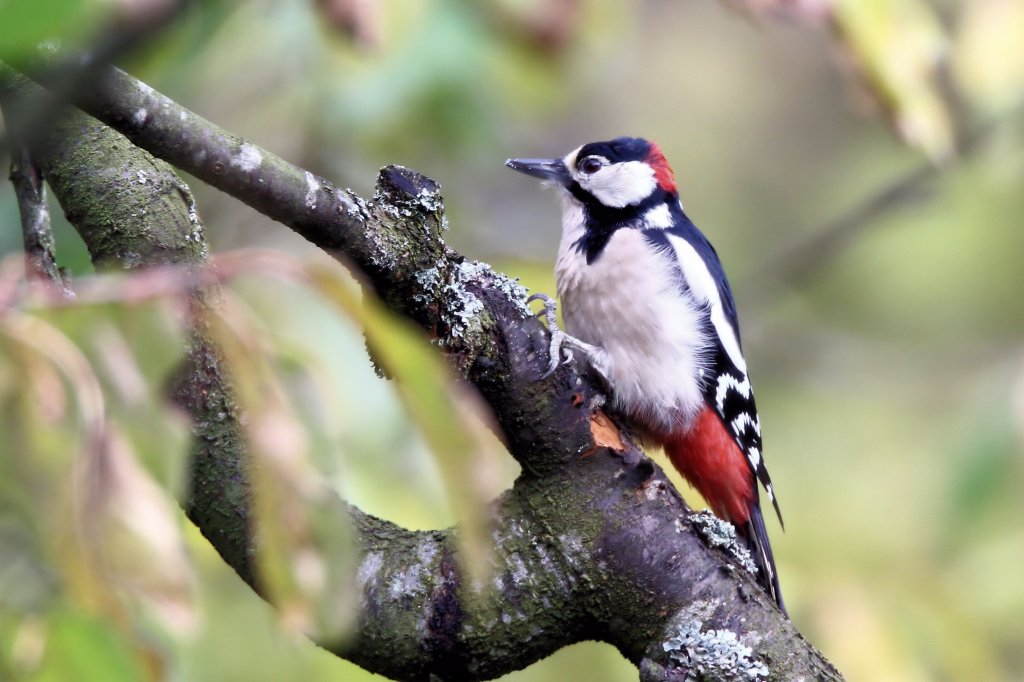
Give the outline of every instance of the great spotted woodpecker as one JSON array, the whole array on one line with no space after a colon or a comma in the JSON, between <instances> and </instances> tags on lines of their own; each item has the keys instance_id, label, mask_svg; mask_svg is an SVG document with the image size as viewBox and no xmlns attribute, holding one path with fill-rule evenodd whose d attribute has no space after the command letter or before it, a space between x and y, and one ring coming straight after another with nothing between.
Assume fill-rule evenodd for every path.
<instances>
[{"instance_id":1,"label":"great spotted woodpecker","mask_svg":"<svg viewBox=\"0 0 1024 682\"><path fill-rule=\"evenodd\" d=\"M757 565L759 582L785 613L770 544L760 506L757 480L762 484L782 523L782 518L762 453L760 424L741 346L736 309L726 275L713 247L682 210L673 173L658 146L641 138L622 138L580 146L561 159L510 159L505 164L514 170L540 178L559 188L562 201L562 233L555 272L567 335L552 327L553 339L579 350L610 387L613 408L631 424L645 441L662 445L674 466L703 495L717 515L732 523L748 544ZM556 342L552 344L551 372L560 360Z\"/></svg>"}]
</instances>

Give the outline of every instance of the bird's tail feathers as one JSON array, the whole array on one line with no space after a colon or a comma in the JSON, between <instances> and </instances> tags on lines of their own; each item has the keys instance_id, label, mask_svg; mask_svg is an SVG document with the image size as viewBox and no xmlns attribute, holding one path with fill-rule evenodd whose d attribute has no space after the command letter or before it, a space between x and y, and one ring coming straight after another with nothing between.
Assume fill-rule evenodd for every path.
<instances>
[{"instance_id":1,"label":"bird's tail feathers","mask_svg":"<svg viewBox=\"0 0 1024 682\"><path fill-rule=\"evenodd\" d=\"M755 503L750 507L750 517L742 532L749 545L755 563L759 570L758 581L769 595L775 600L780 610L789 617L783 601L773 554L761 510L759 505Z\"/></svg>"}]
</instances>

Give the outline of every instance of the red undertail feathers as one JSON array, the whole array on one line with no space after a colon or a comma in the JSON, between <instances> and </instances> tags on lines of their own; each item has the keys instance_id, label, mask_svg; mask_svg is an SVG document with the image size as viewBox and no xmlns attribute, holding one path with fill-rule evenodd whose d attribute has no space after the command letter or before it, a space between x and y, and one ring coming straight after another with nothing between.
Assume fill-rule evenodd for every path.
<instances>
[{"instance_id":1,"label":"red undertail feathers","mask_svg":"<svg viewBox=\"0 0 1024 682\"><path fill-rule=\"evenodd\" d=\"M760 506L754 473L748 460L717 414L711 408L705 408L689 431L681 434L671 434L665 439L664 446L669 459L686 480L698 490L718 516L732 523L745 541L758 568L758 581L785 614L773 555Z\"/></svg>"}]
</instances>

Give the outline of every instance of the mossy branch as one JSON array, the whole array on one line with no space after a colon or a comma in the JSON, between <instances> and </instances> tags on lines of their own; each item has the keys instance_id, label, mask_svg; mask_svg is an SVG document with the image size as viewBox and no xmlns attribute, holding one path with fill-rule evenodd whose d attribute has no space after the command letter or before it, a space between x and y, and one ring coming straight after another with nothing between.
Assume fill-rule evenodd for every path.
<instances>
[{"instance_id":1,"label":"mossy branch","mask_svg":"<svg viewBox=\"0 0 1024 682\"><path fill-rule=\"evenodd\" d=\"M622 437L601 410L598 390L572 367L563 367L547 380L538 380L546 363L547 335L526 308L522 289L486 265L465 259L442 242L443 208L437 183L412 171L394 166L381 171L374 197L367 201L220 129L120 71L111 70L77 104L148 151L284 223L314 243L355 263L390 307L416 321L440 342L456 366L476 385L494 411L510 453L523 465L523 474L495 505L494 573L488 585L467 585L453 559L456 530L413 532L339 504L358 530L359 580L363 606L353 639L320 644L368 669L397 679L487 679L518 669L578 640L597 639L610 642L639 667L643 680L708 679L841 679L837 671L799 635L734 558L709 547L690 520L690 511L659 468ZM202 435L191 515L229 564L258 589L252 565L242 444L230 422ZM130 230L116 229L105 216L104 188L79 189L71 179L57 196L99 259L108 256L125 265L139 253L143 262L157 262L177 252L201 254L177 214L145 214ZM70 127L57 126L46 140L62 153L40 155L43 173L60 185L62 173L89 174L131 163L148 163L149 157L125 142L102 150L90 147L103 127L78 116ZM232 403L214 357L194 356L192 370L177 396L197 414L213 414ZM122 182L114 203L157 202L166 183Z\"/></svg>"}]
</instances>

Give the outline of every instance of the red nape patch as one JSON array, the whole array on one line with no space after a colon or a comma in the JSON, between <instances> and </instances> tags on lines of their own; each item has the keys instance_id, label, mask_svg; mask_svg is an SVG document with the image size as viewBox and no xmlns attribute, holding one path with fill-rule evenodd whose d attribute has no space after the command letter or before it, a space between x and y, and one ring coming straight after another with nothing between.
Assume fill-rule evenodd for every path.
<instances>
[{"instance_id":1,"label":"red nape patch","mask_svg":"<svg viewBox=\"0 0 1024 682\"><path fill-rule=\"evenodd\" d=\"M676 185L673 171L672 170L659 147L654 143L650 143L650 149L646 161L655 171L655 176L659 187L668 192L676 192Z\"/></svg>"},{"instance_id":2,"label":"red nape patch","mask_svg":"<svg viewBox=\"0 0 1024 682\"><path fill-rule=\"evenodd\" d=\"M717 414L709 408L705 408L689 431L683 434L673 434L665 439L664 447L670 460L683 477L700 492L717 515L741 527L749 520L749 508L754 498L754 480L748 462Z\"/></svg>"}]
</instances>

